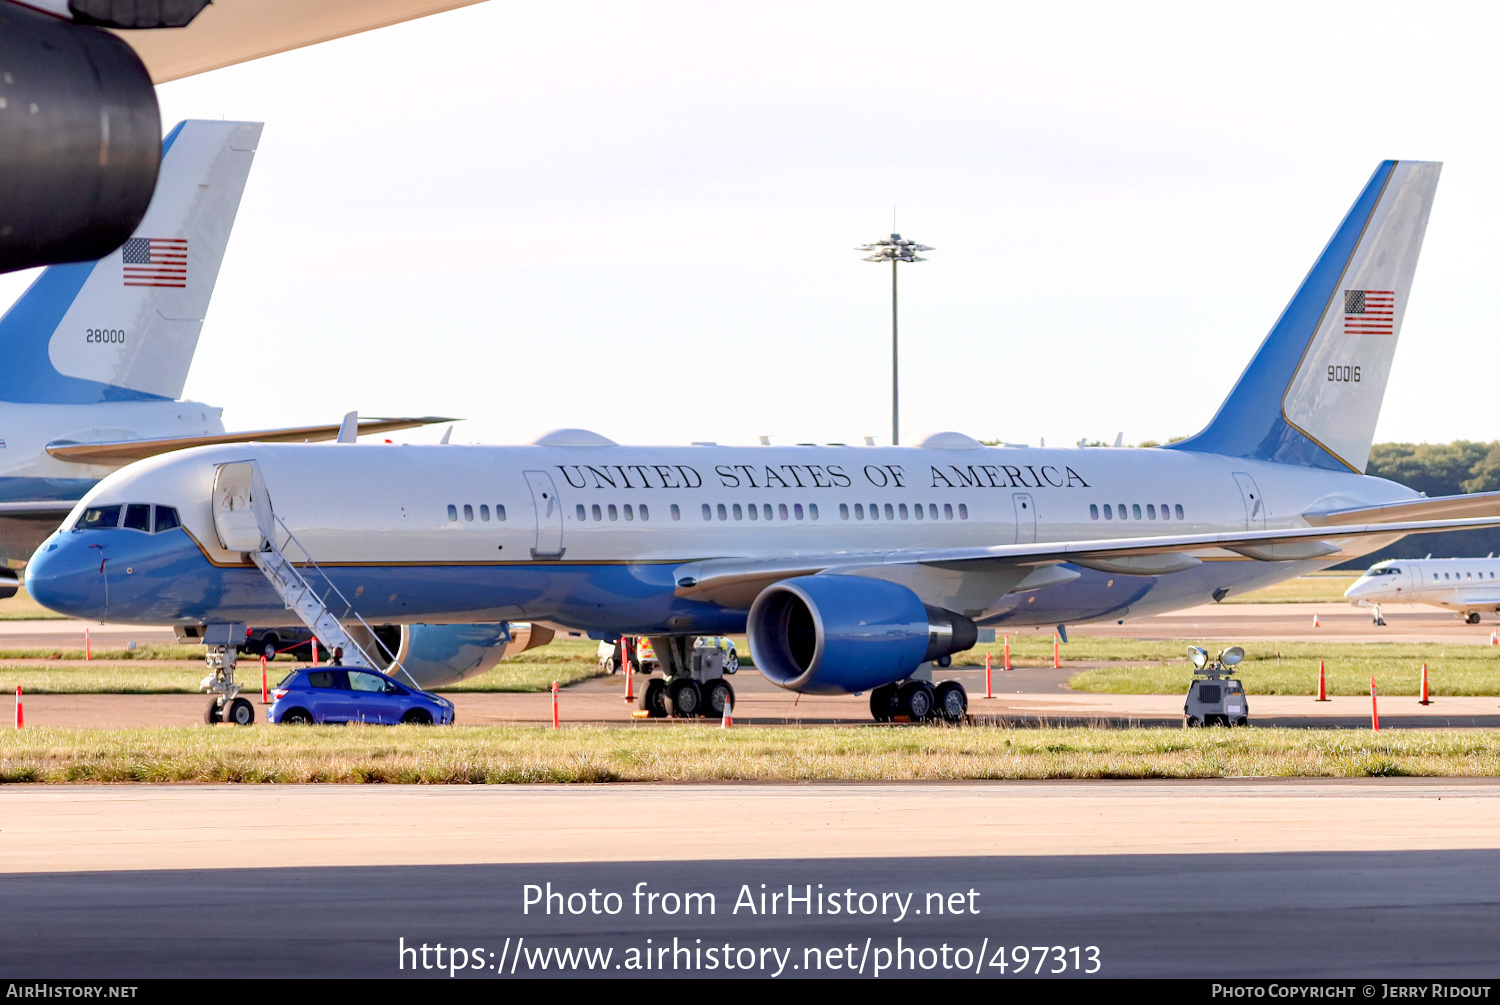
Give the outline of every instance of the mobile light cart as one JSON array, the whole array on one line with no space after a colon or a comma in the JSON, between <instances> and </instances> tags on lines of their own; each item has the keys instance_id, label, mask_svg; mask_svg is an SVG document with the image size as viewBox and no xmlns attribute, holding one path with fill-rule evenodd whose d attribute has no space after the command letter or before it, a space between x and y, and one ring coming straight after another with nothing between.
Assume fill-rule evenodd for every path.
<instances>
[{"instance_id":1,"label":"mobile light cart","mask_svg":"<svg viewBox=\"0 0 1500 1005\"><path fill-rule=\"evenodd\" d=\"M1227 675L1244 657L1243 649L1237 646L1224 650L1215 658L1211 658L1206 650L1190 645L1188 652L1197 671L1189 687L1184 706L1184 727L1215 726L1244 726L1248 724L1248 707L1242 682Z\"/></svg>"}]
</instances>

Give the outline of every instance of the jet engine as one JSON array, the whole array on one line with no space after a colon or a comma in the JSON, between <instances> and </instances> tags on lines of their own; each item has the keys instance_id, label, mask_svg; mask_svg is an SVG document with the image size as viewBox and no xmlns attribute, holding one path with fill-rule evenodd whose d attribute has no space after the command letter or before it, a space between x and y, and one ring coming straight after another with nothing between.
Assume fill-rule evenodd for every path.
<instances>
[{"instance_id":1,"label":"jet engine","mask_svg":"<svg viewBox=\"0 0 1500 1005\"><path fill-rule=\"evenodd\" d=\"M788 690L816 694L843 694L863 691L910 676L923 663L971 648L977 640L977 628L971 620L955 613L923 604L916 594L903 585L854 575L818 575L787 579L766 588L755 600L748 616L748 639L755 666L767 680Z\"/></svg>"},{"instance_id":2,"label":"jet engine","mask_svg":"<svg viewBox=\"0 0 1500 1005\"><path fill-rule=\"evenodd\" d=\"M161 153L160 116L151 77L129 44L99 27L165 27L188 23L207 0L158 0L153 4L75 0L71 8L55 0L56 15L0 1L0 206L0 272L55 263L98 259L116 250L140 223L154 193ZM125 20L110 16L107 8L129 15Z\"/></svg>"},{"instance_id":3,"label":"jet engine","mask_svg":"<svg viewBox=\"0 0 1500 1005\"><path fill-rule=\"evenodd\" d=\"M554 632L541 626L503 623L439 625L416 624L400 626L400 644L396 658L414 682L425 689L451 684L492 670L503 658L548 643ZM406 678L398 671L391 667L388 671L401 680Z\"/></svg>"}]
</instances>

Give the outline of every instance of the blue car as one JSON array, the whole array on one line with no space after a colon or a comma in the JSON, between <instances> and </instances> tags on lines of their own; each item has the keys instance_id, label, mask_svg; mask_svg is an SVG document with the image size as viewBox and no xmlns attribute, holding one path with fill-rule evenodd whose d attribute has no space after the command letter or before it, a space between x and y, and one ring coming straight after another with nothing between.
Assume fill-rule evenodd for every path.
<instances>
[{"instance_id":1,"label":"blue car","mask_svg":"<svg viewBox=\"0 0 1500 1005\"><path fill-rule=\"evenodd\" d=\"M362 722L376 724L451 724L454 719L454 704L443 697L402 685L381 673L361 668L300 668L284 678L272 692L273 701L268 718L271 723L294 724Z\"/></svg>"}]
</instances>

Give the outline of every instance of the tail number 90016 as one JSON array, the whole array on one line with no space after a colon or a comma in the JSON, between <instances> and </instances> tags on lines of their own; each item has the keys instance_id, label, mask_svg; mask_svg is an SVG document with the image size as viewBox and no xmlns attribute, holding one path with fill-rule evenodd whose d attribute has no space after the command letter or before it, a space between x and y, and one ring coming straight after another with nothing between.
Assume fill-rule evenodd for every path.
<instances>
[{"instance_id":1,"label":"tail number 90016","mask_svg":"<svg viewBox=\"0 0 1500 1005\"><path fill-rule=\"evenodd\" d=\"M1361 382L1360 366L1340 365L1328 365L1327 370L1327 380L1331 382Z\"/></svg>"},{"instance_id":2,"label":"tail number 90016","mask_svg":"<svg viewBox=\"0 0 1500 1005\"><path fill-rule=\"evenodd\" d=\"M88 328L86 332L86 343L110 343L123 344L127 338L124 330L114 329L100 329Z\"/></svg>"}]
</instances>

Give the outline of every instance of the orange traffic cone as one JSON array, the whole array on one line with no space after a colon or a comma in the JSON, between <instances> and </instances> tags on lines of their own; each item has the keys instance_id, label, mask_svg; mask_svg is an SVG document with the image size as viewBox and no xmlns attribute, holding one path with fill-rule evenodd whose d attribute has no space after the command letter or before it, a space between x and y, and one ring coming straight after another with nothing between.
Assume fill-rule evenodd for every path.
<instances>
[{"instance_id":1,"label":"orange traffic cone","mask_svg":"<svg viewBox=\"0 0 1500 1005\"><path fill-rule=\"evenodd\" d=\"M732 717L732 701L726 697L721 722L721 729L727 729L731 728L733 724Z\"/></svg>"},{"instance_id":2,"label":"orange traffic cone","mask_svg":"<svg viewBox=\"0 0 1500 1005\"><path fill-rule=\"evenodd\" d=\"M1060 652L1058 635L1054 634L1053 655L1053 668L1056 669L1060 668Z\"/></svg>"},{"instance_id":3,"label":"orange traffic cone","mask_svg":"<svg viewBox=\"0 0 1500 1005\"><path fill-rule=\"evenodd\" d=\"M1376 682L1374 677L1371 677L1372 720L1372 731L1379 731L1379 726L1378 711L1376 697Z\"/></svg>"},{"instance_id":4,"label":"orange traffic cone","mask_svg":"<svg viewBox=\"0 0 1500 1005\"><path fill-rule=\"evenodd\" d=\"M22 698L22 688L18 685L16 691L15 728L20 729L24 728L24 714Z\"/></svg>"},{"instance_id":5,"label":"orange traffic cone","mask_svg":"<svg viewBox=\"0 0 1500 1005\"><path fill-rule=\"evenodd\" d=\"M1317 701L1329 701L1326 690L1326 681L1324 661L1320 659L1319 663L1318 682L1318 694Z\"/></svg>"},{"instance_id":6,"label":"orange traffic cone","mask_svg":"<svg viewBox=\"0 0 1500 1005\"><path fill-rule=\"evenodd\" d=\"M1315 612L1313 619L1313 627L1316 628L1320 627L1319 615Z\"/></svg>"},{"instance_id":7,"label":"orange traffic cone","mask_svg":"<svg viewBox=\"0 0 1500 1005\"><path fill-rule=\"evenodd\" d=\"M1426 663L1422 664L1421 683L1421 695L1419 703L1425 706L1431 704L1429 693L1429 689L1428 668Z\"/></svg>"}]
</instances>

